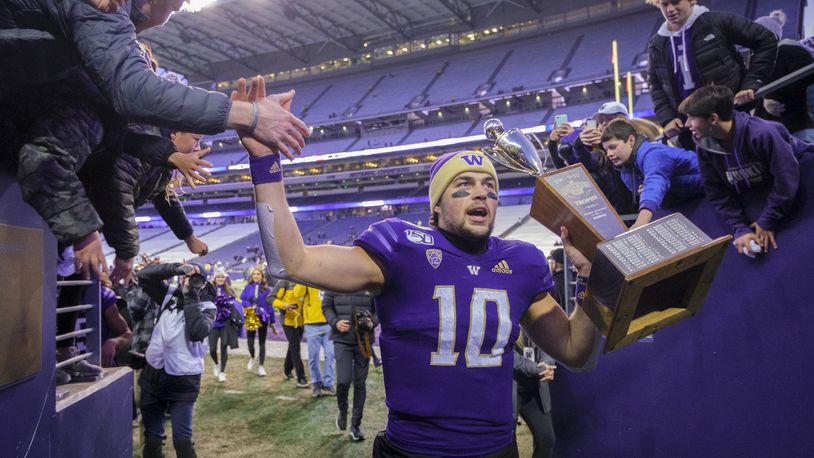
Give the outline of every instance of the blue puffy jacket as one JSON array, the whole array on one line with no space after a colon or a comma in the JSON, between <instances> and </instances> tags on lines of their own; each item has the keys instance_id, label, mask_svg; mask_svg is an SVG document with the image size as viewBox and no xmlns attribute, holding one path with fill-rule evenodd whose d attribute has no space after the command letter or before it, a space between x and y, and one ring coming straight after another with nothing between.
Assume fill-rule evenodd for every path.
<instances>
[{"instance_id":1,"label":"blue puffy jacket","mask_svg":"<svg viewBox=\"0 0 814 458\"><path fill-rule=\"evenodd\" d=\"M646 208L653 212L664 206L673 206L680 202L699 197L704 194L702 181L699 170L697 157L694 152L661 144L647 141L641 135L635 145L631 157L625 165L620 168L621 178L625 185L630 191L639 196L639 210ZM637 192L640 185L643 185L641 193Z\"/></svg>"}]
</instances>

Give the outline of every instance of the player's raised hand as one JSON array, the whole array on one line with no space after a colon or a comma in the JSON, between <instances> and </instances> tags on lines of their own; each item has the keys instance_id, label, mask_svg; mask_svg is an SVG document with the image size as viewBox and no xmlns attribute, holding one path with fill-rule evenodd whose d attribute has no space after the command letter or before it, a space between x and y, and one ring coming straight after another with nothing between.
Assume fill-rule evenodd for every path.
<instances>
[{"instance_id":1,"label":"player's raised hand","mask_svg":"<svg viewBox=\"0 0 814 458\"><path fill-rule=\"evenodd\" d=\"M277 153L276 149L271 149L250 135L244 130L238 129L237 132L240 139L241 143L250 155L257 157ZM251 93L247 90L246 80L242 78L238 80L237 89L232 92L230 98L234 101L240 101L249 102L254 100L249 97L256 98L260 90L254 88L257 83L263 85L262 93L265 93L265 85L263 77L257 77L252 82L253 89Z\"/></svg>"},{"instance_id":2,"label":"player's raised hand","mask_svg":"<svg viewBox=\"0 0 814 458\"><path fill-rule=\"evenodd\" d=\"M570 235L568 230L565 226L561 226L561 237L565 254L567 255L576 269L579 275L584 276L589 276L592 264L590 260L573 245L570 239Z\"/></svg>"},{"instance_id":3,"label":"player's raised hand","mask_svg":"<svg viewBox=\"0 0 814 458\"><path fill-rule=\"evenodd\" d=\"M257 124L252 132L238 132L245 145L245 139L251 137L266 147L264 152L261 148L247 148L250 154L259 156L274 152L280 152L290 159L294 160L294 154L300 155L305 144L305 138L311 135L308 127L300 120L290 113L291 102L295 94L293 90L280 94L266 95L264 78L258 76L252 80L251 87L247 93L244 79L238 80L238 90L232 92L232 100L252 102L256 104L257 112Z\"/></svg>"}]
</instances>

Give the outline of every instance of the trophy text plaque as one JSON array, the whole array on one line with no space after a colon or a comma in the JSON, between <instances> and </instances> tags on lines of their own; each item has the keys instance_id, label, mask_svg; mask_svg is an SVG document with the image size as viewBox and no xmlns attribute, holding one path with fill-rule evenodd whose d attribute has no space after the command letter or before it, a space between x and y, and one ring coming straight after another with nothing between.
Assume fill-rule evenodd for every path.
<instances>
[{"instance_id":1,"label":"trophy text plaque","mask_svg":"<svg viewBox=\"0 0 814 458\"><path fill-rule=\"evenodd\" d=\"M712 240L683 215L675 213L620 235L598 245L594 258L585 298L582 307L606 337L605 353L622 347L693 315L699 310L731 240L731 235Z\"/></svg>"}]
</instances>

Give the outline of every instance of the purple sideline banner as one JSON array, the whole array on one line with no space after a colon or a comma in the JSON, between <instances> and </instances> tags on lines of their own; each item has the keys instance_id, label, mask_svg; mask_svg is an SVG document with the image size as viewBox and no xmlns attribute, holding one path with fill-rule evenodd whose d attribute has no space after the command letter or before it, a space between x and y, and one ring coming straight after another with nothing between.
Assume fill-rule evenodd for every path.
<instances>
[{"instance_id":1,"label":"purple sideline banner","mask_svg":"<svg viewBox=\"0 0 814 458\"><path fill-rule=\"evenodd\" d=\"M814 219L814 159L800 163L800 187L793 212L779 225L776 235L779 249L750 260L730 246L698 316L658 332L649 343L637 343L599 358L597 369L590 373L559 371L550 386L556 437L555 456L613 457L656 456L810 456L814 446L814 390L810 389L814 368L811 325L814 321L814 285L810 257L814 250ZM732 233L709 202L701 200L657 213L657 217L679 211L712 238ZM755 218L763 208L766 192L752 191L740 195L748 217Z\"/></svg>"}]
</instances>

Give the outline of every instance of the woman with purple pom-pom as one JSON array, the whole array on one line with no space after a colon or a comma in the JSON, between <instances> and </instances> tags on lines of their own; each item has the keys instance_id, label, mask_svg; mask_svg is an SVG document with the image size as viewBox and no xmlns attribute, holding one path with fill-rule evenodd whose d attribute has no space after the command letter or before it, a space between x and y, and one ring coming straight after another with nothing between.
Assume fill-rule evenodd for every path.
<instances>
[{"instance_id":1,"label":"woman with purple pom-pom","mask_svg":"<svg viewBox=\"0 0 814 458\"><path fill-rule=\"evenodd\" d=\"M226 381L225 370L228 358L228 350L230 346L233 350L238 347L238 339L239 329L243 322L243 309L240 302L236 300L236 294L232 288L228 274L223 269L215 272L212 280L217 292L215 300L216 310L216 317L209 338L210 354L214 362L213 374L221 383ZM218 357L218 343L220 343L220 363Z\"/></svg>"},{"instance_id":2,"label":"woman with purple pom-pom","mask_svg":"<svg viewBox=\"0 0 814 458\"><path fill-rule=\"evenodd\" d=\"M264 365L266 350L266 340L269 327L271 327L273 333L277 335L274 310L268 302L267 297L271 292L262 268L256 267L251 270L250 281L241 293L241 300L245 313L245 326L250 359L247 366L247 370L251 371L255 363L255 357L254 340L257 335L259 347L257 374L262 377L267 375Z\"/></svg>"}]
</instances>

